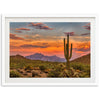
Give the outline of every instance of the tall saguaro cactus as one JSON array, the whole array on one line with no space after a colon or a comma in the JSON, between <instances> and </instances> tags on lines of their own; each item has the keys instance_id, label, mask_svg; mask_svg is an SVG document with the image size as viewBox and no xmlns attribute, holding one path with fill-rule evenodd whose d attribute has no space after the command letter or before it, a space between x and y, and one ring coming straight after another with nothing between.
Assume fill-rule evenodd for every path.
<instances>
[{"instance_id":1,"label":"tall saguaro cactus","mask_svg":"<svg viewBox=\"0 0 100 100\"><path fill-rule=\"evenodd\" d=\"M69 50L69 34L67 34L67 43L66 45L65 38L64 39L64 55L67 61L67 65L66 63L67 67L70 67L70 62L69 62L72 56L72 42L71 44L70 53Z\"/></svg>"}]
</instances>

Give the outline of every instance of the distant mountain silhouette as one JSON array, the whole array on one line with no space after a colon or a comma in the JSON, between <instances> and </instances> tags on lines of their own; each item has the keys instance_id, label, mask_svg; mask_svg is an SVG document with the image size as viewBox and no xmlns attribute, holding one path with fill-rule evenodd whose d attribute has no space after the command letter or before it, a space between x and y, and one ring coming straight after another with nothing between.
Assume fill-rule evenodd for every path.
<instances>
[{"instance_id":1,"label":"distant mountain silhouette","mask_svg":"<svg viewBox=\"0 0 100 100\"><path fill-rule=\"evenodd\" d=\"M55 62L65 62L66 61L65 58L61 58L56 56L57 55L51 56L46 56L40 53L35 53L35 54L27 56L26 57L27 59L36 60L48 61Z\"/></svg>"}]
</instances>

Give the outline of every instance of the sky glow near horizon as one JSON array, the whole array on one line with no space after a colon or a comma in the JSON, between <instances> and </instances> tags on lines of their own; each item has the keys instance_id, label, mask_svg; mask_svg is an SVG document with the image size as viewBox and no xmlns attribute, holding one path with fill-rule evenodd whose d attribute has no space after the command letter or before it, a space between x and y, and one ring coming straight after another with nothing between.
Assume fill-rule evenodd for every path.
<instances>
[{"instance_id":1,"label":"sky glow near horizon","mask_svg":"<svg viewBox=\"0 0 100 100\"><path fill-rule=\"evenodd\" d=\"M50 56L55 55L59 57L64 58L64 48L63 39L66 38L67 38L64 33L65 32L74 32L74 35L72 36L70 36L69 42L73 44L72 59L74 59L87 54L90 53L90 23L88 22L11 22L10 25L10 55L14 55L19 54L23 56L26 56L37 53L42 53L42 54Z\"/></svg>"}]
</instances>

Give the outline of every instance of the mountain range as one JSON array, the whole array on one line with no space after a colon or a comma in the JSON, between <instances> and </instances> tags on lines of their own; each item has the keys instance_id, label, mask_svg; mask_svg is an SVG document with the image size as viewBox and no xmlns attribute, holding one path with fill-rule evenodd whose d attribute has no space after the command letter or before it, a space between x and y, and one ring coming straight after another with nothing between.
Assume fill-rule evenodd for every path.
<instances>
[{"instance_id":1,"label":"mountain range","mask_svg":"<svg viewBox=\"0 0 100 100\"><path fill-rule=\"evenodd\" d=\"M37 60L47 61L54 62L65 62L67 61L63 58L57 57L56 55L52 56L46 56L40 53L34 53L36 54L30 55L25 57L18 54L14 56L10 56L10 58L17 59L24 59ZM70 61L73 62L77 62L86 64L90 64L91 60L90 62L90 58L91 54L87 54L87 55L82 56L73 60Z\"/></svg>"},{"instance_id":2,"label":"mountain range","mask_svg":"<svg viewBox=\"0 0 100 100\"><path fill-rule=\"evenodd\" d=\"M58 62L65 62L66 61L65 58L61 58L56 56L56 55L51 56L47 56L40 53L35 53L35 54L27 56L25 56L25 58L33 60L40 60L45 61Z\"/></svg>"}]
</instances>

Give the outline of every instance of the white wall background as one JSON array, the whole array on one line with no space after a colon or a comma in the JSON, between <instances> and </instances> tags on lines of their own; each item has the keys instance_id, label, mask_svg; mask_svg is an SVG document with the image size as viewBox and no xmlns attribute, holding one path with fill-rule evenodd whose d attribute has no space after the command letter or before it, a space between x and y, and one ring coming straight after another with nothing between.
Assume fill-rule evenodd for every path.
<instances>
[{"instance_id":1,"label":"white wall background","mask_svg":"<svg viewBox=\"0 0 100 100\"><path fill-rule=\"evenodd\" d=\"M0 3L0 13L3 14L51 14L49 13L54 14L98 14L100 17L100 4L99 0L1 0ZM0 85L0 100L100 100L100 86L96 87L1 87ZM96 53L96 66L99 67L100 67L99 60L100 52L99 54L100 48L100 44L99 46L100 41L100 37L99 30L96 35L96 45L95 43L96 50L95 55ZM1 56L1 51L0 54ZM100 74L99 75L100 77Z\"/></svg>"}]
</instances>

